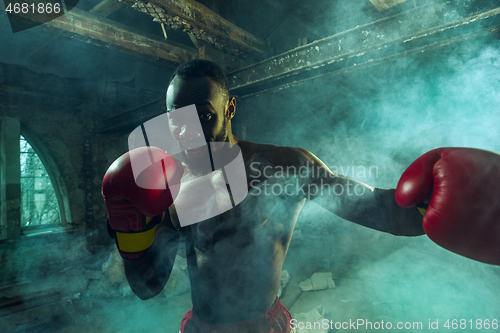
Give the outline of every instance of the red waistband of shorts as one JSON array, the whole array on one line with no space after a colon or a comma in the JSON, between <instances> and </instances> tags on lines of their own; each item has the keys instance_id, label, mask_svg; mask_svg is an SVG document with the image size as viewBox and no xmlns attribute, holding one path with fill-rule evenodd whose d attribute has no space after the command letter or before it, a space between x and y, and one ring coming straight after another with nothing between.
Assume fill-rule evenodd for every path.
<instances>
[{"instance_id":1,"label":"red waistband of shorts","mask_svg":"<svg viewBox=\"0 0 500 333\"><path fill-rule=\"evenodd\" d=\"M267 333L290 333L290 326L291 316L288 310L282 304L278 298L276 300L272 307L263 314L255 318L238 322L221 324L217 323L207 323L200 320L196 312L192 309L183 317L181 324L181 333Z\"/></svg>"}]
</instances>

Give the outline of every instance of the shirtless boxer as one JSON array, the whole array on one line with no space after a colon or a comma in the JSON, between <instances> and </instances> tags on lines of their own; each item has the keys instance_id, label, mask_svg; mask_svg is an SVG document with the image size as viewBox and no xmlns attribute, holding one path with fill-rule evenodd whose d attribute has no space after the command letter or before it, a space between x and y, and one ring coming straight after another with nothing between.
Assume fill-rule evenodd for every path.
<instances>
[{"instance_id":1,"label":"shirtless boxer","mask_svg":"<svg viewBox=\"0 0 500 333\"><path fill-rule=\"evenodd\" d=\"M182 320L181 332L290 332L290 315L277 298L282 268L298 215L308 198L342 218L367 227L396 235L415 236L424 234L420 210L399 207L395 199L395 191L374 188L353 179L333 174L322 161L305 149L255 143L238 139L232 134L231 121L236 111L236 99L229 95L226 77L218 66L206 60L194 60L180 66L173 75L166 94L167 112L195 104L202 126L203 134L170 121L169 125L174 138L182 144L202 134L208 142L226 142L239 145L244 159L249 193L243 202L227 212L202 222L181 228L176 210L177 201L163 215L162 222L157 228L154 243L140 258L125 261L125 273L132 289L140 299L148 299L160 293L167 282L179 244L179 234L184 234L193 308ZM280 195L273 194L268 186L267 193L263 185L289 181L297 178L301 185ZM199 153L187 151L183 157L184 180L196 173L195 166ZM325 188L329 187L329 191L302 191L311 184ZM272 177L283 170L302 170L286 176ZM344 191L332 191L335 185ZM304 174L305 166L309 171Z\"/></svg>"}]
</instances>

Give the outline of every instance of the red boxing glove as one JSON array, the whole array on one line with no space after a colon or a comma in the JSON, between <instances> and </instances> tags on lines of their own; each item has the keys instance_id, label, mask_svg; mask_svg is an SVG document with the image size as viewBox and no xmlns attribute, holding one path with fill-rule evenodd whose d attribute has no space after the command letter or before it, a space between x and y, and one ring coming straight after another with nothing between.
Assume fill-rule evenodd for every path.
<instances>
[{"instance_id":1,"label":"red boxing glove","mask_svg":"<svg viewBox=\"0 0 500 333\"><path fill-rule=\"evenodd\" d=\"M465 148L439 148L426 153L413 162L405 171L399 181L396 191L396 202L403 207L414 207L427 197L432 195L423 219L423 229L430 239L439 245L453 252L475 260L500 266L500 155L484 150Z\"/></svg>"},{"instance_id":2,"label":"red boxing glove","mask_svg":"<svg viewBox=\"0 0 500 333\"><path fill-rule=\"evenodd\" d=\"M108 230L111 236L115 238L121 256L128 259L135 259L141 257L152 244L157 226L161 221L162 213L170 207L179 192L181 178L184 171L180 162L167 154L162 149L155 147L142 147L132 150L122 155L110 166L105 175L102 184L102 192L108 214Z\"/></svg>"}]
</instances>

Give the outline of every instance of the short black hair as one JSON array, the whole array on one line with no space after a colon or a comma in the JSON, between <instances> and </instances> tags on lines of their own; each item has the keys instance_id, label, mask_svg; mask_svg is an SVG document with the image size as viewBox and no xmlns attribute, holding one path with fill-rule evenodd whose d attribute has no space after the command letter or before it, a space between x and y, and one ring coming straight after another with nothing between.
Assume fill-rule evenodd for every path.
<instances>
[{"instance_id":1,"label":"short black hair","mask_svg":"<svg viewBox=\"0 0 500 333\"><path fill-rule=\"evenodd\" d=\"M208 60L200 59L194 59L186 62L182 64L175 70L170 79L169 84L170 85L172 81L176 76L183 80L189 80L201 77L207 76L214 80L219 87L221 88L223 93L229 98L230 96L228 86L227 78L222 68L214 62Z\"/></svg>"}]
</instances>

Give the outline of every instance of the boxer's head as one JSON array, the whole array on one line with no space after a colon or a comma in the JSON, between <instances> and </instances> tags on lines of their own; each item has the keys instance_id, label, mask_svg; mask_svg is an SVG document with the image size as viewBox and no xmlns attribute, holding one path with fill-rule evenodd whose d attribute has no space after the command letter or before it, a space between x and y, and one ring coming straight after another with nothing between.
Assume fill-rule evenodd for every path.
<instances>
[{"instance_id":1,"label":"boxer's head","mask_svg":"<svg viewBox=\"0 0 500 333\"><path fill-rule=\"evenodd\" d=\"M189 124L183 123L182 116L177 119L170 119L169 124L170 129L174 137L179 143L182 146L196 137L203 135L207 142L229 142L232 136L230 119L231 120L235 113L236 101L234 97L230 97L227 83L227 79L222 70L218 65L210 61L199 59L195 59L182 64L172 75L166 96L166 103L167 111L178 109L195 103L203 133L198 133L195 128Z\"/></svg>"}]
</instances>

